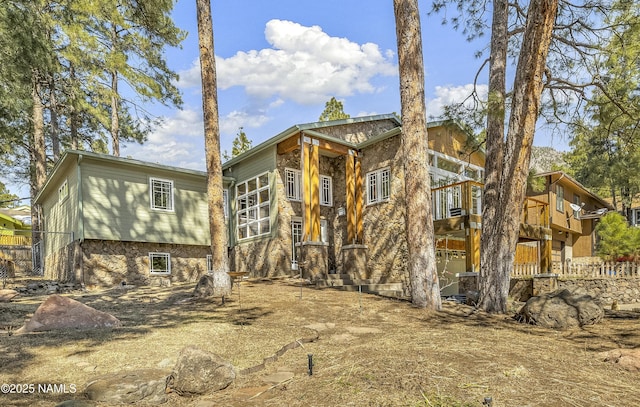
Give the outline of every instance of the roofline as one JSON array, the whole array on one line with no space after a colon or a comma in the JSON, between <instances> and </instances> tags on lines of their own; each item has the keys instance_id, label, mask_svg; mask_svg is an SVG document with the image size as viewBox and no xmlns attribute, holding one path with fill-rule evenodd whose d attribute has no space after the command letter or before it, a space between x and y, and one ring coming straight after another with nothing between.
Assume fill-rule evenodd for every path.
<instances>
[{"instance_id":1,"label":"roofline","mask_svg":"<svg viewBox=\"0 0 640 407\"><path fill-rule=\"evenodd\" d=\"M579 187L593 198L600 202L602 204L609 209L615 210L615 208L609 203L605 201L605 200L589 190L579 182L572 177L568 174L563 171L549 171L541 173L533 175L536 177L543 177L555 175L559 175L564 178L566 178L572 182Z\"/></svg>"},{"instance_id":2,"label":"roofline","mask_svg":"<svg viewBox=\"0 0 640 407\"><path fill-rule=\"evenodd\" d=\"M131 158L118 157L110 155L81 150L66 150L57 162L47 178L44 185L34 199L34 203L38 203L45 190L47 190L52 179L62 166L64 165L74 157L78 159L85 157L100 161L113 162L129 165L138 166L159 170L175 172L193 176L207 177L207 173L204 171L195 170L149 162ZM235 178L224 176L223 181L231 182L235 181Z\"/></svg>"},{"instance_id":3,"label":"roofline","mask_svg":"<svg viewBox=\"0 0 640 407\"><path fill-rule=\"evenodd\" d=\"M31 229L31 225L28 225L22 221L13 217L13 216L0 212L0 217L18 225L25 228L26 229Z\"/></svg>"},{"instance_id":4,"label":"roofline","mask_svg":"<svg viewBox=\"0 0 640 407\"><path fill-rule=\"evenodd\" d=\"M298 124L291 127L245 152L223 163L222 168L225 170L234 165L259 153L300 132L309 131L310 134L312 131L324 128L349 124L366 122L384 120L390 120L395 121L398 126L401 126L401 121L394 113L385 114L365 116L329 121L322 121L303 124ZM354 144L317 132L318 137L326 138L327 140L339 142L347 146L356 147Z\"/></svg>"}]
</instances>

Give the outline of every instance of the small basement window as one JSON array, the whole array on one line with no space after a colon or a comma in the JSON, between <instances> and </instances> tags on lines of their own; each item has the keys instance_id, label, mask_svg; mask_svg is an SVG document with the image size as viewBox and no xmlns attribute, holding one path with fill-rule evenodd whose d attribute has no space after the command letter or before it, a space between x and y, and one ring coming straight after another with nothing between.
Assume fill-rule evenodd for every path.
<instances>
[{"instance_id":1,"label":"small basement window","mask_svg":"<svg viewBox=\"0 0 640 407\"><path fill-rule=\"evenodd\" d=\"M167 275L171 274L170 253L165 253L151 252L149 254L150 274L155 275Z\"/></svg>"}]
</instances>

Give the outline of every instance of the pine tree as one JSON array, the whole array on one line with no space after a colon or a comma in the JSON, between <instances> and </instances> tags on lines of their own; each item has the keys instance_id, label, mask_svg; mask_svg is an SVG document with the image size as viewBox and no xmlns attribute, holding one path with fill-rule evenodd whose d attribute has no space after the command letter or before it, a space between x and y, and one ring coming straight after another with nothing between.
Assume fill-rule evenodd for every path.
<instances>
[{"instance_id":1,"label":"pine tree","mask_svg":"<svg viewBox=\"0 0 640 407\"><path fill-rule=\"evenodd\" d=\"M345 119L350 118L350 115L345 113L344 110L343 103L339 101L333 96L330 100L325 103L325 108L319 118L319 121L325 121Z\"/></svg>"}]
</instances>

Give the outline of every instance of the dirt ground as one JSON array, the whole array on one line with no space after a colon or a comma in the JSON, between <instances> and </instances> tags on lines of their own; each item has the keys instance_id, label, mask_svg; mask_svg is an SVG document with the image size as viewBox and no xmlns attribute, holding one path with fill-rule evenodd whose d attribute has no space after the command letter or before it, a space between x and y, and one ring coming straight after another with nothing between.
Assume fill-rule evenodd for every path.
<instances>
[{"instance_id":1,"label":"dirt ground","mask_svg":"<svg viewBox=\"0 0 640 407\"><path fill-rule=\"evenodd\" d=\"M430 313L413 308L408 302L352 292L301 287L299 280L252 280L241 282L223 307L219 302L194 302L189 299L195 284L69 293L71 298L120 318L124 327L111 330L49 332L12 336L7 332L22 325L46 296L20 296L10 303L0 303L0 383L57 383L77 386L76 394L0 395L1 406L53 406L67 399L80 399L87 380L105 373L146 368L163 368L170 372L181 348L190 344L223 356L239 370L254 366L295 340L319 335L317 340L287 351L275 362L267 363L264 370L239 376L230 387L214 394L189 399L170 393L167 405L174 406L426 406L482 406L486 397L491 397L493 406L640 406L640 373L630 373L602 361L597 353L616 348L640 347L640 313L632 310L607 311L606 319L599 325L576 330L556 331L520 324L508 316L487 315L466 306L446 303L442 312ZM293 377L277 385L264 381L273 372L291 372ZM313 354L313 375L308 374L308 354Z\"/></svg>"}]
</instances>

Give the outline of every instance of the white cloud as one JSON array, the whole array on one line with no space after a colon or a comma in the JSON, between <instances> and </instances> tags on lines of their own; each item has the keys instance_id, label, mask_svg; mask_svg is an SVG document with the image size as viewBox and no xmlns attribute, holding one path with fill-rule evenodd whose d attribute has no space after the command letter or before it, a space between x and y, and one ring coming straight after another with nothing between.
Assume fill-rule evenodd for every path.
<instances>
[{"instance_id":1,"label":"white cloud","mask_svg":"<svg viewBox=\"0 0 640 407\"><path fill-rule=\"evenodd\" d=\"M246 128L259 128L270 120L265 114L249 114L248 112L238 111L234 111L220 118L220 130L221 134L231 134L236 135L240 127Z\"/></svg>"},{"instance_id":2,"label":"white cloud","mask_svg":"<svg viewBox=\"0 0 640 407\"><path fill-rule=\"evenodd\" d=\"M381 51L377 44L372 43L358 44L345 38L331 37L318 26L306 27L294 22L281 20L271 20L266 24L265 38L273 47L259 50L241 51L228 58L216 57L218 85L222 90L237 86L243 87L249 96L260 99L267 99L275 97L292 100L301 104L312 104L324 102L332 96L341 97L348 96L358 93L373 93L379 90L370 81L377 76L397 76L397 66L392 62L394 54L391 50ZM195 61L191 69L180 73L180 87L200 86L199 62Z\"/></svg>"},{"instance_id":3,"label":"white cloud","mask_svg":"<svg viewBox=\"0 0 640 407\"><path fill-rule=\"evenodd\" d=\"M136 159L168 165L201 170L204 170L204 126L201 112L193 110L177 110L175 115L164 120L149 136L147 142L142 145L132 143L126 145L122 152L122 156L130 156Z\"/></svg>"},{"instance_id":4,"label":"white cloud","mask_svg":"<svg viewBox=\"0 0 640 407\"><path fill-rule=\"evenodd\" d=\"M426 108L428 117L439 117L443 112L443 107L451 104L464 102L471 95L474 90L474 84L468 84L466 85L450 87L442 86L436 86L435 91L435 98L427 100ZM481 84L483 85L476 85L475 89L480 100L487 100L488 89L487 85ZM472 100L467 100L466 105L471 106Z\"/></svg>"}]
</instances>

